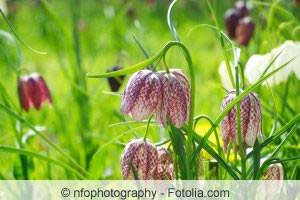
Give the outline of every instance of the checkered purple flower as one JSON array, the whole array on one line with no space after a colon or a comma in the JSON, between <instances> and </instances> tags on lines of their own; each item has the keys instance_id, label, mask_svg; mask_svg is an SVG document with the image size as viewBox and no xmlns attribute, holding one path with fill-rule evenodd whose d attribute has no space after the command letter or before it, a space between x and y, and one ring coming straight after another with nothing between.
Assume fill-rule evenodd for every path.
<instances>
[{"instance_id":1,"label":"checkered purple flower","mask_svg":"<svg viewBox=\"0 0 300 200\"><path fill-rule=\"evenodd\" d=\"M154 176L154 179L157 180L171 180L175 179L175 176L174 167L172 153L163 147L159 147L161 148L158 148L158 161Z\"/></svg>"},{"instance_id":2,"label":"checkered purple flower","mask_svg":"<svg viewBox=\"0 0 300 200\"><path fill-rule=\"evenodd\" d=\"M123 179L128 179L128 176L130 179L134 179L134 175L131 169L131 163L133 164L132 165L136 171L139 179L142 180L149 180L153 179L158 160L158 153L156 147L148 140L144 141L143 139L137 139L130 141L126 146L121 156L121 166Z\"/></svg>"},{"instance_id":3,"label":"checkered purple flower","mask_svg":"<svg viewBox=\"0 0 300 200\"><path fill-rule=\"evenodd\" d=\"M270 166L264 174L263 177L264 180L283 180L284 178L284 174L283 169L281 164L272 164L274 165L270 165Z\"/></svg>"},{"instance_id":4,"label":"checkered purple flower","mask_svg":"<svg viewBox=\"0 0 300 200\"><path fill-rule=\"evenodd\" d=\"M246 149L246 145L253 146L258 135L261 134L261 107L259 98L257 94L253 93L249 93L240 103L240 107L241 125L242 136L243 148ZM221 135L224 142L224 150L227 151L228 144L231 138L233 139L234 145L238 145L237 121L236 112L236 107L233 107L227 114L223 119L221 123ZM221 108L221 113L226 107L226 106L234 100L236 96L235 90L229 92L227 96L223 100Z\"/></svg>"}]
</instances>

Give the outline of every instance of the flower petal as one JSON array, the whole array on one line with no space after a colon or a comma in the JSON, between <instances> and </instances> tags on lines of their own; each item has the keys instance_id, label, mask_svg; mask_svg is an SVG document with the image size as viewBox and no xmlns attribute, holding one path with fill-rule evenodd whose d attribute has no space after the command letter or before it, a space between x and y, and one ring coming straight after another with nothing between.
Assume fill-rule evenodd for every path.
<instances>
[{"instance_id":1,"label":"flower petal","mask_svg":"<svg viewBox=\"0 0 300 200\"><path fill-rule=\"evenodd\" d=\"M39 110L42 102L41 96L41 92L39 86L38 81L34 78L30 76L26 83L26 90L34 106L37 110Z\"/></svg>"},{"instance_id":2,"label":"flower petal","mask_svg":"<svg viewBox=\"0 0 300 200\"><path fill-rule=\"evenodd\" d=\"M158 103L155 111L156 123L160 126L166 127L167 125L166 120L168 105L168 91L169 83L167 78L161 74L160 73L156 73L160 81L160 87L159 98L158 96L159 101Z\"/></svg>"}]
</instances>

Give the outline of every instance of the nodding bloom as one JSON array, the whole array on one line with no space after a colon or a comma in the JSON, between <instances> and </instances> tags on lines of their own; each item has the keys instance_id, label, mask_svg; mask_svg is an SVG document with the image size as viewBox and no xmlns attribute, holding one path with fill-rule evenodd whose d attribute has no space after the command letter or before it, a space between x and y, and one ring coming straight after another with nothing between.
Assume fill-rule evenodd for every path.
<instances>
[{"instance_id":1,"label":"nodding bloom","mask_svg":"<svg viewBox=\"0 0 300 200\"><path fill-rule=\"evenodd\" d=\"M249 42L252 37L254 32L255 26L250 17L245 17L241 19L240 19L237 26L235 35L236 35L238 44L243 46L247 46Z\"/></svg>"},{"instance_id":2,"label":"nodding bloom","mask_svg":"<svg viewBox=\"0 0 300 200\"><path fill-rule=\"evenodd\" d=\"M161 147L157 149L158 153L158 161L154 176L154 179L157 180L171 180L175 179L175 176L174 167L172 153L163 147Z\"/></svg>"},{"instance_id":3,"label":"nodding bloom","mask_svg":"<svg viewBox=\"0 0 300 200\"><path fill-rule=\"evenodd\" d=\"M130 179L134 179L134 175L132 171L132 167L134 168L137 173L139 179L142 180L149 180L153 179L154 173L157 165L158 157L158 153L156 147L148 140L144 141L144 139L137 139L130 141L125 147L125 148L122 153L121 158L121 167L123 179L127 179L129 177Z\"/></svg>"},{"instance_id":4,"label":"nodding bloom","mask_svg":"<svg viewBox=\"0 0 300 200\"><path fill-rule=\"evenodd\" d=\"M18 93L20 100L21 105L23 109L27 112L28 112L30 107L34 107L38 110L40 109L41 105L47 101L47 99L50 104L52 104L52 99L49 88L48 87L43 77L36 73L31 73L33 74L23 76L19 79L18 84Z\"/></svg>"},{"instance_id":5,"label":"nodding bloom","mask_svg":"<svg viewBox=\"0 0 300 200\"><path fill-rule=\"evenodd\" d=\"M122 76L114 77L109 77L108 80L109 85L111 89L111 91L116 92L118 91L122 84L125 77L123 74ZM115 66L111 68L107 71L110 72L112 72L117 71L122 69L123 68L119 66Z\"/></svg>"},{"instance_id":6,"label":"nodding bloom","mask_svg":"<svg viewBox=\"0 0 300 200\"><path fill-rule=\"evenodd\" d=\"M261 106L259 98L256 93L249 93L240 103L240 109L242 141L244 150L246 149L246 145L253 146L258 135L261 134L262 136L261 129ZM240 143L238 141L237 124L236 107L234 107L226 115L221 122L221 135L224 142L224 150L227 151L227 146L231 138L236 146ZM226 107L226 106L234 100L236 96L236 91L232 89L223 100L221 108L221 113Z\"/></svg>"},{"instance_id":7,"label":"nodding bloom","mask_svg":"<svg viewBox=\"0 0 300 200\"><path fill-rule=\"evenodd\" d=\"M284 178L284 173L283 168L281 164L272 164L266 171L263 176L263 179L266 180L283 180Z\"/></svg>"},{"instance_id":8,"label":"nodding bloom","mask_svg":"<svg viewBox=\"0 0 300 200\"><path fill-rule=\"evenodd\" d=\"M175 127L180 128L181 128L188 119L189 115L190 97L190 88L188 80L184 73L180 70L176 69L172 69L169 73L165 73L165 77L167 77L169 82L168 95L168 99L167 114L170 119L170 120Z\"/></svg>"},{"instance_id":9,"label":"nodding bloom","mask_svg":"<svg viewBox=\"0 0 300 200\"><path fill-rule=\"evenodd\" d=\"M139 121L147 119L152 113L155 113L157 124L166 128L167 115L176 128L181 128L188 119L190 97L190 89L188 80L181 70L171 70L170 73L162 72L153 72L147 69L144 69L133 74L127 84L123 97L121 108L121 112L130 115L134 120Z\"/></svg>"}]
</instances>

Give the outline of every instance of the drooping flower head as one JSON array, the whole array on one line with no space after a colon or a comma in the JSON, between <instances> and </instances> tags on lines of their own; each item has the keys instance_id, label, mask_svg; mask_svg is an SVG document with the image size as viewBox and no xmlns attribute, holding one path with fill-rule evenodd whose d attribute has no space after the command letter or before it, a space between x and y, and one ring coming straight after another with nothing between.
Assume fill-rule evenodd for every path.
<instances>
[{"instance_id":1,"label":"drooping flower head","mask_svg":"<svg viewBox=\"0 0 300 200\"><path fill-rule=\"evenodd\" d=\"M109 77L108 80L109 85L111 89L111 91L116 92L118 91L122 84L125 77L123 74L122 76L114 77ZM111 68L107 71L110 72L112 72L117 71L122 69L123 68L119 66L115 66Z\"/></svg>"},{"instance_id":2,"label":"drooping flower head","mask_svg":"<svg viewBox=\"0 0 300 200\"><path fill-rule=\"evenodd\" d=\"M266 180L283 180L284 178L284 173L283 168L281 164L272 164L266 171L263 176L263 179Z\"/></svg>"},{"instance_id":3,"label":"drooping flower head","mask_svg":"<svg viewBox=\"0 0 300 200\"><path fill-rule=\"evenodd\" d=\"M158 159L158 153L156 147L148 140L144 141L143 139L137 139L130 141L125 147L125 148L122 153L121 158L121 166L123 179L127 179L129 177L130 179L134 179L134 175L131 166L132 165L137 173L139 179L142 180L149 180L153 179L154 173L157 165Z\"/></svg>"},{"instance_id":4,"label":"drooping flower head","mask_svg":"<svg viewBox=\"0 0 300 200\"><path fill-rule=\"evenodd\" d=\"M159 147L158 150L158 161L156 169L154 175L154 179L157 180L171 180L175 179L175 176L174 167L172 153L167 150L167 149L163 147Z\"/></svg>"},{"instance_id":5,"label":"drooping flower head","mask_svg":"<svg viewBox=\"0 0 300 200\"><path fill-rule=\"evenodd\" d=\"M158 112L160 114L157 108L163 109L162 102L165 98L164 96L167 95L167 80L161 74L152 72L151 70L146 69L137 72L133 74L129 80L125 89L121 106L121 111L122 113L130 115L135 121L139 121L147 119L154 111ZM165 123L164 116L160 117L161 124Z\"/></svg>"},{"instance_id":6,"label":"drooping flower head","mask_svg":"<svg viewBox=\"0 0 300 200\"><path fill-rule=\"evenodd\" d=\"M181 128L188 119L189 115L190 97L190 88L188 80L184 73L180 70L176 69L172 69L169 73L164 73L166 78L167 77L169 82L168 95L168 104L167 115L174 126L178 128Z\"/></svg>"},{"instance_id":7,"label":"drooping flower head","mask_svg":"<svg viewBox=\"0 0 300 200\"><path fill-rule=\"evenodd\" d=\"M155 113L156 121L159 126L166 127L166 120L168 116L171 121L177 128L181 128L188 119L190 99L190 89L188 79L181 70L170 70L170 73L162 72L153 72L147 69L144 69L133 74L127 84L123 97L121 108L121 112L130 115L134 120L139 121L147 119L152 113Z\"/></svg>"},{"instance_id":8,"label":"drooping flower head","mask_svg":"<svg viewBox=\"0 0 300 200\"><path fill-rule=\"evenodd\" d=\"M253 93L249 93L240 103L240 107L241 127L243 147L245 150L246 145L253 146L258 135L261 134L261 107L259 98L257 94ZM237 126L237 122L236 107L234 107L226 115L221 122L221 135L224 142L224 150L227 151L227 146L231 138L236 146L239 144L238 139ZM236 96L236 91L232 89L223 100L221 108L221 113L226 107L226 106L234 100Z\"/></svg>"},{"instance_id":9,"label":"drooping flower head","mask_svg":"<svg viewBox=\"0 0 300 200\"><path fill-rule=\"evenodd\" d=\"M52 104L52 99L49 88L48 87L43 77L36 73L33 73L29 75L22 76L18 82L18 93L20 100L21 105L23 109L27 112L28 112L30 107L34 107L38 110L40 109L41 105L47 101L47 99L50 104Z\"/></svg>"},{"instance_id":10,"label":"drooping flower head","mask_svg":"<svg viewBox=\"0 0 300 200\"><path fill-rule=\"evenodd\" d=\"M235 35L236 35L238 44L243 46L247 46L249 42L253 35L255 27L255 25L250 18L251 17L245 17L241 19L240 19L237 26Z\"/></svg>"}]
</instances>

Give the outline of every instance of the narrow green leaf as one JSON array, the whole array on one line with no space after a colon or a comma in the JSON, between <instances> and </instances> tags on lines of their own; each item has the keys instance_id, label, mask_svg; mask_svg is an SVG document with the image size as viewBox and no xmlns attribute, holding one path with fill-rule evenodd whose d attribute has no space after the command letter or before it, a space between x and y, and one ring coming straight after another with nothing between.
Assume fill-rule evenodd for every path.
<instances>
[{"instance_id":1,"label":"narrow green leaf","mask_svg":"<svg viewBox=\"0 0 300 200\"><path fill-rule=\"evenodd\" d=\"M254 180L257 175L259 171L260 165L260 160L261 156L260 155L260 151L258 150L257 152L253 154L253 166L254 172L253 176ZM254 145L254 150L259 144L257 138L256 141Z\"/></svg>"},{"instance_id":2,"label":"narrow green leaf","mask_svg":"<svg viewBox=\"0 0 300 200\"><path fill-rule=\"evenodd\" d=\"M140 49L143 53L146 59L149 59L150 58L146 50L142 44L141 45L141 41L140 43L134 35L133 34L133 38L139 47ZM150 65L153 70L155 68L152 62Z\"/></svg>"},{"instance_id":3,"label":"narrow green leaf","mask_svg":"<svg viewBox=\"0 0 300 200\"><path fill-rule=\"evenodd\" d=\"M42 155L35 152L30 151L22 149L19 149L12 147L0 145L0 151L8 153L21 154L27 156L36 158L42 160L44 160L55 165L62 167L67 170L73 173L82 179L86 179L85 176L84 176L76 170L67 164L61 161L58 161L51 158L52 157Z\"/></svg>"}]
</instances>

